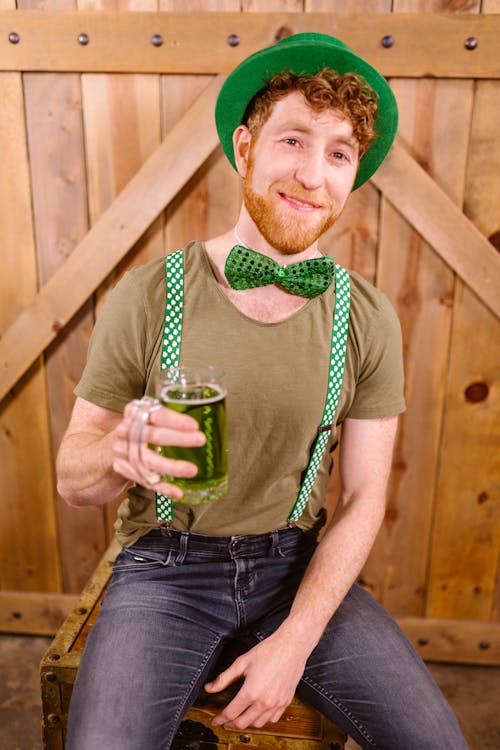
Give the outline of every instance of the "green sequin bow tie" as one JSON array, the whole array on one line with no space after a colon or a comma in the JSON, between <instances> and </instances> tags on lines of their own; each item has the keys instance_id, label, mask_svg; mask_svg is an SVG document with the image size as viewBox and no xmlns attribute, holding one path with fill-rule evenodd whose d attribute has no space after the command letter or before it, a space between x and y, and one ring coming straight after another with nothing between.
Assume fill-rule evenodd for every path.
<instances>
[{"instance_id":1,"label":"green sequin bow tie","mask_svg":"<svg viewBox=\"0 0 500 750\"><path fill-rule=\"evenodd\" d=\"M335 263L330 257L324 257L298 262L282 267L275 261L267 256L237 244L230 252L227 258L225 266L225 274L229 284L233 289L242 290L277 283L289 292L311 299L323 293L331 284L334 274Z\"/></svg>"}]
</instances>

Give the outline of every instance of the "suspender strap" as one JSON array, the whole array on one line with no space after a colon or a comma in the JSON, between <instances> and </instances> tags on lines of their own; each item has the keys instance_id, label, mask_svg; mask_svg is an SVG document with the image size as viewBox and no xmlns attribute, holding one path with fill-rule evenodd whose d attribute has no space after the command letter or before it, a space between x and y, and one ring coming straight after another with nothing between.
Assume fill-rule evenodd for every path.
<instances>
[{"instance_id":1,"label":"suspender strap","mask_svg":"<svg viewBox=\"0 0 500 750\"><path fill-rule=\"evenodd\" d=\"M335 267L336 281L336 297L334 317L332 332L332 341L327 396L322 420L318 432L310 460L295 504L288 518L289 525L294 525L302 514L308 502L328 440L337 407L343 380L347 343L350 303L350 280L347 271L337 263Z\"/></svg>"},{"instance_id":2,"label":"suspender strap","mask_svg":"<svg viewBox=\"0 0 500 750\"><path fill-rule=\"evenodd\" d=\"M161 362L161 369L178 366L179 360L182 331L184 283L184 255L183 250L179 250L166 256L165 264L166 274L166 304ZM158 521L170 523L173 521L173 503L172 499L156 492L156 516Z\"/></svg>"},{"instance_id":3,"label":"suspender strap","mask_svg":"<svg viewBox=\"0 0 500 750\"><path fill-rule=\"evenodd\" d=\"M296 502L288 518L288 523L293 526L300 517L308 502L319 468L337 408L343 379L347 342L350 301L350 282L348 272L336 263L336 296L328 386L325 408L312 453ZM161 369L178 366L182 331L183 300L184 288L184 254L182 249L166 256L166 282L167 294L161 364ZM156 497L156 515L159 522L173 522L173 503L171 499L157 492Z\"/></svg>"}]
</instances>

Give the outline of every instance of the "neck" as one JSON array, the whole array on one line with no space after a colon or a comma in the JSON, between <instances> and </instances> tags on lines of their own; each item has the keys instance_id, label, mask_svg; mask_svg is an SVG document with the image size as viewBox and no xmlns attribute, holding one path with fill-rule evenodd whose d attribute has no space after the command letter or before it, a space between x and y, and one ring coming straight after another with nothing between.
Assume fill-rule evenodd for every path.
<instances>
[{"instance_id":1,"label":"neck","mask_svg":"<svg viewBox=\"0 0 500 750\"><path fill-rule=\"evenodd\" d=\"M318 249L317 242L302 251L288 253L279 250L266 241L254 225L254 231L241 225L239 220L233 229L233 235L239 245L261 253L283 265L319 257L321 254Z\"/></svg>"}]
</instances>

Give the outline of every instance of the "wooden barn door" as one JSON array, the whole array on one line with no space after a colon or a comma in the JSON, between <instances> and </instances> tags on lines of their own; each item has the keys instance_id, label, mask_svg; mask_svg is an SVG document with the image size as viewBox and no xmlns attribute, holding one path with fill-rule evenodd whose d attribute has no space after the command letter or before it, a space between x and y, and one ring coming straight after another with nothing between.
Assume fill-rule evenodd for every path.
<instances>
[{"instance_id":1,"label":"wooden barn door","mask_svg":"<svg viewBox=\"0 0 500 750\"><path fill-rule=\"evenodd\" d=\"M499 259L494 247L499 238L500 150L497 131L500 71L493 52L500 0L475 0L463 7L438 0L163 0L44 0L0 1L0 90L3 106L0 133L3 167L0 185L2 292L0 299L0 478L9 495L0 512L2 540L1 628L22 632L51 632L75 599L111 537L116 504L76 511L64 506L55 489L54 459L73 404L72 391L84 365L89 334L106 294L126 269L184 245L188 240L220 234L238 216L240 181L221 154L213 124L213 106L225 72L252 51L296 31L318 29L337 35L374 63L389 78L400 107L400 130L392 153L371 181L353 194L340 222L322 239L322 249L381 288L396 307L404 332L408 411L401 420L383 528L361 577L363 583L399 620L425 658L486 663L499 663L498 494L498 371ZM334 473L329 493L329 507L335 504L337 481Z\"/></svg>"}]
</instances>

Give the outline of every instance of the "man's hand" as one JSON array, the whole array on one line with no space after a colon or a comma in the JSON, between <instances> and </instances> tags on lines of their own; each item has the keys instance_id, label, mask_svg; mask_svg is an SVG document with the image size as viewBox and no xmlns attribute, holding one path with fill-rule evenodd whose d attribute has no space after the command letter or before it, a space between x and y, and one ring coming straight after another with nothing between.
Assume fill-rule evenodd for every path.
<instances>
[{"instance_id":1,"label":"man's hand","mask_svg":"<svg viewBox=\"0 0 500 750\"><path fill-rule=\"evenodd\" d=\"M178 413L171 409L161 407L150 413L149 418L142 432L141 444L138 451L134 452L135 458L131 457L129 446L134 410L134 405L132 401L125 408L123 418L116 428L113 449L114 456L113 469L122 476L139 484L150 486L145 480L144 474L157 475L159 480L154 483L155 489L177 499L182 498L182 491L176 486L160 481L160 476L165 474L181 477L194 477L197 471L196 465L190 462L166 458L149 448L149 444L164 446L198 447L205 443L206 437L199 429L198 423L191 417ZM137 464L139 455L141 459L141 465Z\"/></svg>"},{"instance_id":2,"label":"man's hand","mask_svg":"<svg viewBox=\"0 0 500 750\"><path fill-rule=\"evenodd\" d=\"M232 701L212 721L213 726L223 725L228 729L244 729L251 726L262 727L267 723L278 721L294 697L296 687L303 674L307 657L302 650L278 631L235 660L231 666L223 672L212 682L205 685L207 692L219 692L241 677L245 678L243 685Z\"/></svg>"}]
</instances>

